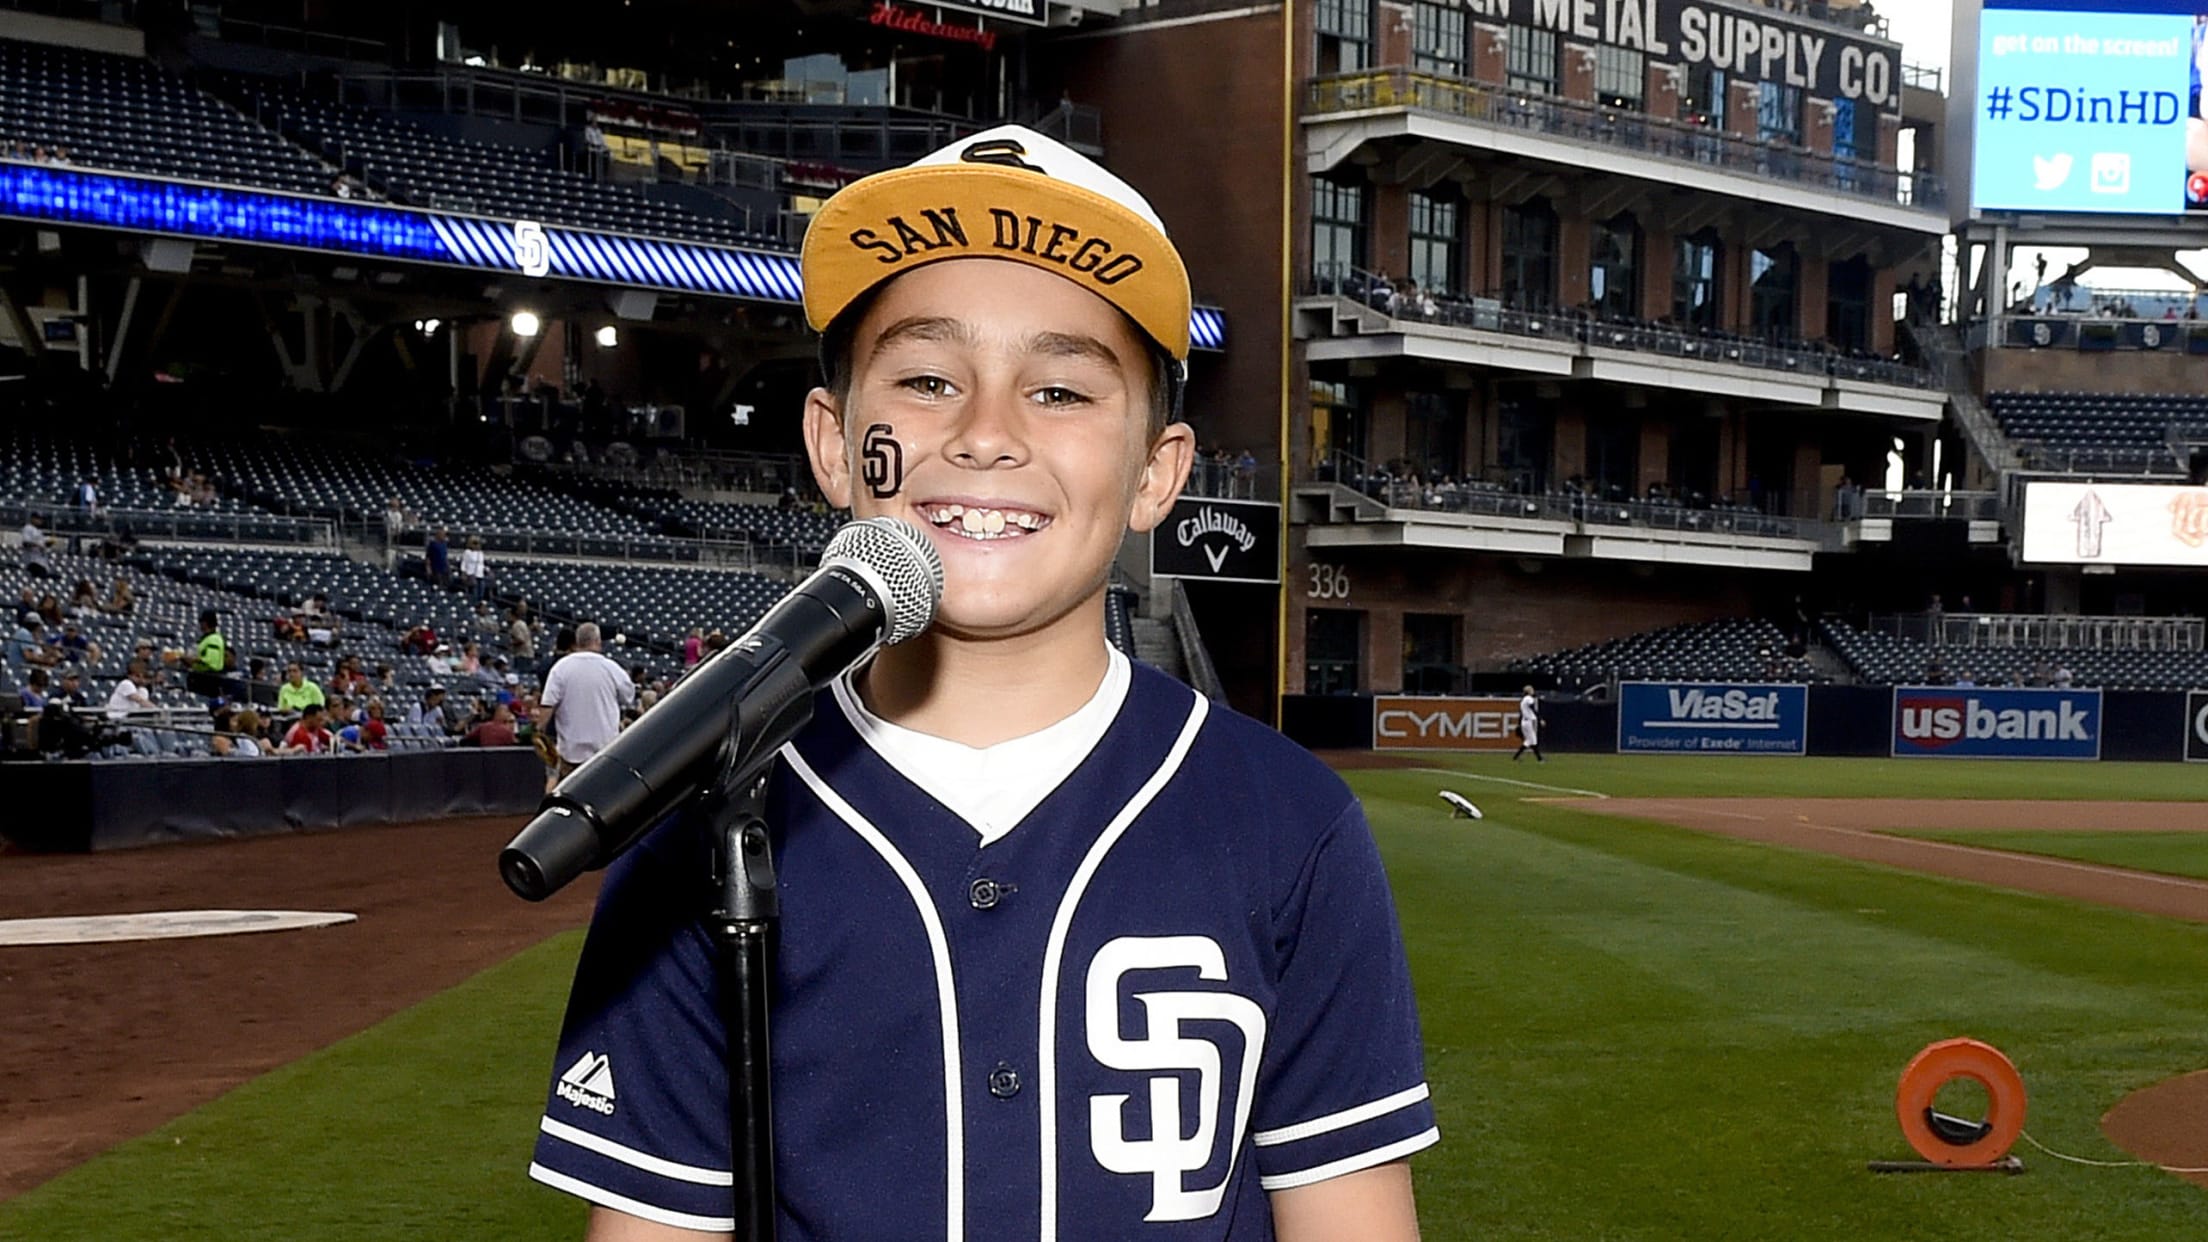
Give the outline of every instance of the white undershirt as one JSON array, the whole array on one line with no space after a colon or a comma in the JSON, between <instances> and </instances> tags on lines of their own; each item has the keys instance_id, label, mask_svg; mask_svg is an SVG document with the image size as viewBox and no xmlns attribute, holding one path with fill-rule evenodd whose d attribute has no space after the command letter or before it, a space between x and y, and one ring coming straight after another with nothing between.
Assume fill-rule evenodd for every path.
<instances>
[{"instance_id":1,"label":"white undershirt","mask_svg":"<svg viewBox=\"0 0 2208 1242\"><path fill-rule=\"evenodd\" d=\"M1069 716L1034 733L978 749L893 724L871 713L852 689L848 675L833 683L836 700L858 735L895 769L977 831L982 846L993 844L1020 823L1089 756L1117 716L1131 683L1130 663L1120 651L1107 646L1108 668L1095 695Z\"/></svg>"}]
</instances>

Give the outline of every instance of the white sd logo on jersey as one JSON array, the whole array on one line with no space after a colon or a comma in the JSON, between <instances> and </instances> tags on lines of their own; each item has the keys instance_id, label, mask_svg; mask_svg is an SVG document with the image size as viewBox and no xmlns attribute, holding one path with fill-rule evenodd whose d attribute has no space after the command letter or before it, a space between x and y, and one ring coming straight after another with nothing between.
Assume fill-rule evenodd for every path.
<instances>
[{"instance_id":1,"label":"white sd logo on jersey","mask_svg":"<svg viewBox=\"0 0 2208 1242\"><path fill-rule=\"evenodd\" d=\"M1195 1071L1197 1115L1192 1135L1184 1124L1182 1082L1169 1073L1147 1078L1150 1138L1128 1139L1123 1111L1129 1095L1113 1094L1090 1097L1090 1143L1097 1162L1113 1173L1150 1176L1153 1200L1146 1221L1196 1220L1210 1216L1220 1208L1246 1131L1266 1025L1264 1013L1255 1002L1237 994L1203 991L1135 992L1145 1018L1141 1038L1122 1038L1119 1017L1123 975L1138 971L1193 969L1202 980L1225 981L1225 956L1216 941L1204 936L1120 937L1107 943L1093 959L1086 977L1087 1047L1099 1063L1120 1071ZM1240 1029L1242 1044L1225 1173L1216 1186L1185 1188L1184 1177L1215 1162L1224 1077L1219 1043L1183 1033L1185 1023L1227 1022Z\"/></svg>"}]
</instances>

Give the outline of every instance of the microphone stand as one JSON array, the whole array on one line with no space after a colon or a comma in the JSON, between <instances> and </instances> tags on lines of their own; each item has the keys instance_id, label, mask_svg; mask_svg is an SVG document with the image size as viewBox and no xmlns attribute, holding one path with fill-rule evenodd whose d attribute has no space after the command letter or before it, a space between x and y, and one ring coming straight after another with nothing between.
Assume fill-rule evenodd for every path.
<instances>
[{"instance_id":1,"label":"microphone stand","mask_svg":"<svg viewBox=\"0 0 2208 1242\"><path fill-rule=\"evenodd\" d=\"M764 774L710 795L715 837L712 862L714 903L707 920L721 992L719 1006L728 1043L725 1055L729 1084L735 1238L741 1242L773 1242L777 1221L769 1021L779 917L779 895L764 810L770 775Z\"/></svg>"}]
</instances>

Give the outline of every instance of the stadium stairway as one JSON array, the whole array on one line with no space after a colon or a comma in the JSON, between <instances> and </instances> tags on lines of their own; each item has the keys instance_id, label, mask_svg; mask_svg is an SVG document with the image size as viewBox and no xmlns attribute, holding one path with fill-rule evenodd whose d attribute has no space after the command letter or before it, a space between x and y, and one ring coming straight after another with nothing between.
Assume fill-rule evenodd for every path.
<instances>
[{"instance_id":1,"label":"stadium stairway","mask_svg":"<svg viewBox=\"0 0 2208 1242\"><path fill-rule=\"evenodd\" d=\"M1184 682L1188 680L1187 668L1181 653L1179 640L1170 620L1136 616L1132 620L1136 658Z\"/></svg>"}]
</instances>

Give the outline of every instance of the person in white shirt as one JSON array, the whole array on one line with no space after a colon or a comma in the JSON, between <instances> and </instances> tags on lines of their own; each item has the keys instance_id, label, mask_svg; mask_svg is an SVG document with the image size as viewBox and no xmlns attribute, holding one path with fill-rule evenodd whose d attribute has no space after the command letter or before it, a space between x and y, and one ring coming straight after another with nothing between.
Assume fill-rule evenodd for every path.
<instances>
[{"instance_id":1,"label":"person in white shirt","mask_svg":"<svg viewBox=\"0 0 2208 1242\"><path fill-rule=\"evenodd\" d=\"M574 650L554 664L545 681L539 701L543 717L553 725L560 763L558 777L564 777L612 741L619 732L621 708L635 700L636 688L629 673L601 652L601 632L597 623L585 622L576 628Z\"/></svg>"},{"instance_id":2,"label":"person in white shirt","mask_svg":"<svg viewBox=\"0 0 2208 1242\"><path fill-rule=\"evenodd\" d=\"M459 569L464 585L471 597L479 601L484 598L486 583L486 565L480 537L472 535L460 556Z\"/></svg>"},{"instance_id":3,"label":"person in white shirt","mask_svg":"<svg viewBox=\"0 0 2208 1242\"><path fill-rule=\"evenodd\" d=\"M1540 747L1539 734L1541 721L1538 700L1531 685L1526 685L1518 704L1521 744L1513 755L1513 762L1517 761L1530 749L1539 763L1546 763Z\"/></svg>"},{"instance_id":4,"label":"person in white shirt","mask_svg":"<svg viewBox=\"0 0 2208 1242\"><path fill-rule=\"evenodd\" d=\"M130 663L125 677L118 681L111 694L106 707L107 718L111 721L122 721L135 711L155 709L155 704L142 687L149 679L148 667L143 660L134 659Z\"/></svg>"}]
</instances>

